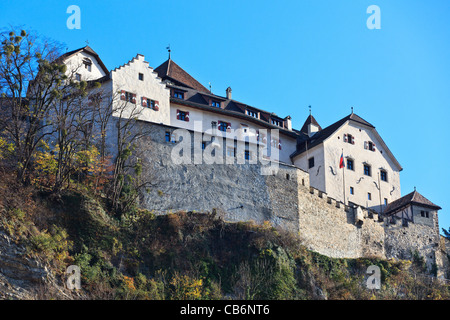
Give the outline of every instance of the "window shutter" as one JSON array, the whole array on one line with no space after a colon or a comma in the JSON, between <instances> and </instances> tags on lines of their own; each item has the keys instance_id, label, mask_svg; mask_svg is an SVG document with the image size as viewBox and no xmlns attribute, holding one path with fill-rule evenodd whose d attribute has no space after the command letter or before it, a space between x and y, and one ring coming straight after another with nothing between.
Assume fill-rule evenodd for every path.
<instances>
[{"instance_id":1,"label":"window shutter","mask_svg":"<svg viewBox=\"0 0 450 320\"><path fill-rule=\"evenodd\" d=\"M227 123L226 126L227 124L227 132L231 132L231 123Z\"/></svg>"},{"instance_id":2,"label":"window shutter","mask_svg":"<svg viewBox=\"0 0 450 320\"><path fill-rule=\"evenodd\" d=\"M371 151L376 151L376 146L374 142L373 144L373 150Z\"/></svg>"},{"instance_id":3,"label":"window shutter","mask_svg":"<svg viewBox=\"0 0 450 320\"><path fill-rule=\"evenodd\" d=\"M176 115L178 121L180 118L180 110L177 110L177 114Z\"/></svg>"},{"instance_id":4,"label":"window shutter","mask_svg":"<svg viewBox=\"0 0 450 320\"><path fill-rule=\"evenodd\" d=\"M368 149L368 142L366 141L364 141L364 149Z\"/></svg>"},{"instance_id":5,"label":"window shutter","mask_svg":"<svg viewBox=\"0 0 450 320\"><path fill-rule=\"evenodd\" d=\"M344 134L344 142L347 142L348 140L347 134Z\"/></svg>"},{"instance_id":6,"label":"window shutter","mask_svg":"<svg viewBox=\"0 0 450 320\"><path fill-rule=\"evenodd\" d=\"M185 121L189 122L189 112L186 112L185 117Z\"/></svg>"},{"instance_id":7,"label":"window shutter","mask_svg":"<svg viewBox=\"0 0 450 320\"><path fill-rule=\"evenodd\" d=\"M281 138L280 140L279 138L279 142L278 145L280 151L282 148Z\"/></svg>"},{"instance_id":8,"label":"window shutter","mask_svg":"<svg viewBox=\"0 0 450 320\"><path fill-rule=\"evenodd\" d=\"M155 111L159 111L159 101L155 101L154 109Z\"/></svg>"},{"instance_id":9,"label":"window shutter","mask_svg":"<svg viewBox=\"0 0 450 320\"><path fill-rule=\"evenodd\" d=\"M126 100L126 95L124 90L121 91L120 100Z\"/></svg>"},{"instance_id":10,"label":"window shutter","mask_svg":"<svg viewBox=\"0 0 450 320\"><path fill-rule=\"evenodd\" d=\"M351 136L351 144L355 144L354 138L355 137Z\"/></svg>"},{"instance_id":11,"label":"window shutter","mask_svg":"<svg viewBox=\"0 0 450 320\"><path fill-rule=\"evenodd\" d=\"M134 104L136 104L136 94L132 94L132 97L131 102Z\"/></svg>"},{"instance_id":12,"label":"window shutter","mask_svg":"<svg viewBox=\"0 0 450 320\"><path fill-rule=\"evenodd\" d=\"M146 97L142 97L141 100L141 104L143 107L147 107L148 106L147 102L147 98Z\"/></svg>"}]
</instances>

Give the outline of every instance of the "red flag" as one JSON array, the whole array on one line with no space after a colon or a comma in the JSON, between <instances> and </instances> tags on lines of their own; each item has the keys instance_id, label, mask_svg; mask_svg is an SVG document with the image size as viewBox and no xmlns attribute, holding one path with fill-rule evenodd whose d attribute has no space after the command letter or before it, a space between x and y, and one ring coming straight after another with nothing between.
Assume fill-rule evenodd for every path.
<instances>
[{"instance_id":1,"label":"red flag","mask_svg":"<svg viewBox=\"0 0 450 320\"><path fill-rule=\"evenodd\" d=\"M342 152L340 159L339 167L340 169L345 167L344 159L343 154Z\"/></svg>"}]
</instances>

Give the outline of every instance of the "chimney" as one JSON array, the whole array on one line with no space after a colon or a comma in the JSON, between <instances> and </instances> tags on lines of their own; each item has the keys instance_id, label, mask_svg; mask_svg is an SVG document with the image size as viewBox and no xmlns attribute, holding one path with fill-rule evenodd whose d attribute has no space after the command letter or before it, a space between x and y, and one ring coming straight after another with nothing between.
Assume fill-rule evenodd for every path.
<instances>
[{"instance_id":1,"label":"chimney","mask_svg":"<svg viewBox=\"0 0 450 320\"><path fill-rule=\"evenodd\" d=\"M226 98L229 100L233 99L232 98L232 91L231 87L228 87L226 90Z\"/></svg>"},{"instance_id":2,"label":"chimney","mask_svg":"<svg viewBox=\"0 0 450 320\"><path fill-rule=\"evenodd\" d=\"M287 116L285 119L285 123L288 130L292 130L292 125L291 116Z\"/></svg>"}]
</instances>

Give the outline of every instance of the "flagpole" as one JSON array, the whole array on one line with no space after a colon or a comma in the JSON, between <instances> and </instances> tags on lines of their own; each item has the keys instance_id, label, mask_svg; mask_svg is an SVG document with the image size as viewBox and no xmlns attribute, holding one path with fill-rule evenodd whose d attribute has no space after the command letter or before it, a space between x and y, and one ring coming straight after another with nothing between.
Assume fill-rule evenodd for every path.
<instances>
[{"instance_id":1,"label":"flagpole","mask_svg":"<svg viewBox=\"0 0 450 320\"><path fill-rule=\"evenodd\" d=\"M345 184L345 162L343 162L343 187L344 203L344 207L346 204L346 199ZM342 149L342 158L343 156L343 147Z\"/></svg>"}]
</instances>

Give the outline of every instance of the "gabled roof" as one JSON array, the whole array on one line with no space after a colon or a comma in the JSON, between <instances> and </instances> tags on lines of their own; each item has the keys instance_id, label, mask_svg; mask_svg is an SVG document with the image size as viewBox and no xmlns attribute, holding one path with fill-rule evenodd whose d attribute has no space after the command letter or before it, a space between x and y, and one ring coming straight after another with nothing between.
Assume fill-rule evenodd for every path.
<instances>
[{"instance_id":1,"label":"gabled roof","mask_svg":"<svg viewBox=\"0 0 450 320\"><path fill-rule=\"evenodd\" d=\"M383 140L376 130L374 126L354 113L347 116L327 127L319 131L310 137L302 131L303 135L298 137L297 144L297 150L289 157L293 158L316 146L320 145L322 143L348 121L352 121L365 126L372 130L372 131L376 137L380 142L383 148L394 163L398 167L399 171L403 170L400 164L396 159Z\"/></svg>"},{"instance_id":2,"label":"gabled roof","mask_svg":"<svg viewBox=\"0 0 450 320\"><path fill-rule=\"evenodd\" d=\"M327 127L319 131L309 138L305 138L299 141L296 152L291 155L291 159L292 158L306 151L306 148L310 149L322 143L326 139L330 136L349 120L359 123L374 129L375 127L357 115L352 113L347 116ZM308 119L311 117L310 121L312 122L313 120L318 124L312 116L309 116L306 121L304 126L308 124ZM302 128L300 131L304 133Z\"/></svg>"},{"instance_id":3,"label":"gabled roof","mask_svg":"<svg viewBox=\"0 0 450 320\"><path fill-rule=\"evenodd\" d=\"M97 53L90 47L86 46L81 48L67 52L59 57L56 61L64 61L68 59L70 57L80 52L84 52L91 55L95 57L100 66L107 76L109 73L109 71L104 64Z\"/></svg>"},{"instance_id":4,"label":"gabled roof","mask_svg":"<svg viewBox=\"0 0 450 320\"><path fill-rule=\"evenodd\" d=\"M170 80L175 81L175 84L185 86L197 90L201 92L209 93L209 90L207 89L172 60L170 58L156 68L154 70L162 80Z\"/></svg>"},{"instance_id":5,"label":"gabled roof","mask_svg":"<svg viewBox=\"0 0 450 320\"><path fill-rule=\"evenodd\" d=\"M417 205L425 207L436 210L443 209L436 205L422 195L416 191L414 191L394 201L387 205L384 211L384 214L394 213L410 205Z\"/></svg>"}]
</instances>

